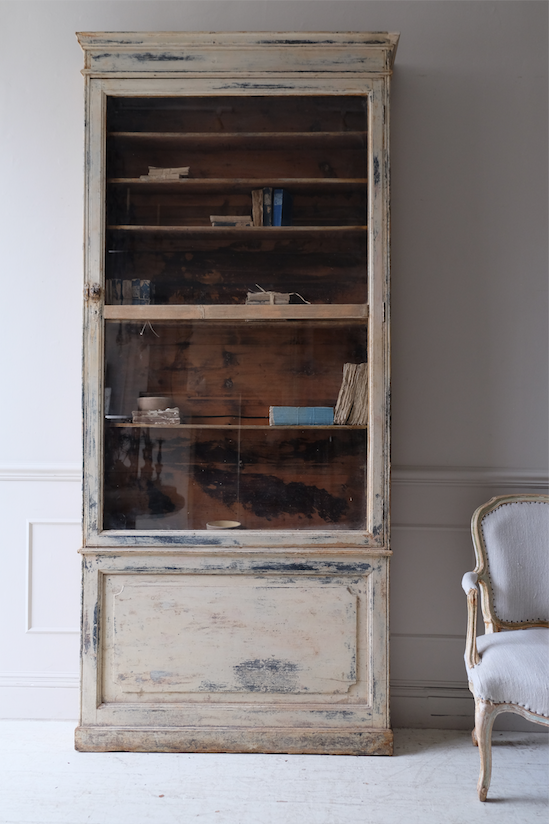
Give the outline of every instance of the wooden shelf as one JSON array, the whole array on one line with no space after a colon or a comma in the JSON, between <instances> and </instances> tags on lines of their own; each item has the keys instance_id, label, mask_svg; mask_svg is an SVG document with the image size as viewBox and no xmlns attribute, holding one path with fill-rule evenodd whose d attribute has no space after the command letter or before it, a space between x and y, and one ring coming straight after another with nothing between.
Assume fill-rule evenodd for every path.
<instances>
[{"instance_id":1,"label":"wooden shelf","mask_svg":"<svg viewBox=\"0 0 549 824\"><path fill-rule=\"evenodd\" d=\"M239 430L267 430L271 431L282 430L367 430L367 425L358 425L354 426L346 425L273 425L223 424L199 424L195 423L189 424L147 424L124 422L113 422L106 421L109 426L117 428L152 429L167 429L171 430L182 429L216 429Z\"/></svg>"},{"instance_id":2,"label":"wooden shelf","mask_svg":"<svg viewBox=\"0 0 549 824\"><path fill-rule=\"evenodd\" d=\"M259 237L272 237L273 232L281 236L291 237L296 235L313 233L324 234L328 233L337 234L364 232L368 228L364 225L344 226L277 226L244 227L194 226L144 225L121 224L107 226L110 231L192 235L201 234L213 235L222 234L253 234Z\"/></svg>"},{"instance_id":3,"label":"wooden shelf","mask_svg":"<svg viewBox=\"0 0 549 824\"><path fill-rule=\"evenodd\" d=\"M132 320L145 322L159 320L239 320L258 321L281 320L348 320L362 321L368 318L368 304L303 304L271 305L260 306L243 304L237 305L173 305L104 305L104 320Z\"/></svg>"},{"instance_id":4,"label":"wooden shelf","mask_svg":"<svg viewBox=\"0 0 549 824\"><path fill-rule=\"evenodd\" d=\"M292 191L303 189L318 189L322 191L362 188L367 184L367 178L298 178L294 177L275 178L271 177L255 178L194 178L190 177L177 180L157 180L153 178L145 180L138 178L108 178L108 184L115 186L131 186L131 188L142 188L151 191L158 189L164 191L168 190L196 192L208 192L229 189L233 191L250 191L254 189L267 187L292 189Z\"/></svg>"}]
</instances>

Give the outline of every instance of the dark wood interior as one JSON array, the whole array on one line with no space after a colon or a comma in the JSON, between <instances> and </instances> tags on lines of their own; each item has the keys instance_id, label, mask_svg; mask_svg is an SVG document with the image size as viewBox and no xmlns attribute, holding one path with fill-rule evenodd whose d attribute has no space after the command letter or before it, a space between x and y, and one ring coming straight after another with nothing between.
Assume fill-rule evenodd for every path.
<instances>
[{"instance_id":1,"label":"dark wood interior","mask_svg":"<svg viewBox=\"0 0 549 824\"><path fill-rule=\"evenodd\" d=\"M350 315L351 304L367 304L367 111L364 97L222 97L198 98L109 98L107 109L107 187L105 268L107 280L148 280L153 286L151 302L160 305L232 306L245 304L247 293L261 289L290 293L290 304L312 304L310 320L164 321L144 322L142 313L130 320L106 322L106 386L111 389L110 413L130 419L105 422L103 521L106 529L204 529L208 520L239 520L246 529L364 529L367 428L342 426L268 427L269 406L335 406L345 363L367 361L367 330L364 321ZM293 206L290 226L212 227L210 215L252 216L252 189L283 188L292 195ZM140 426L130 421L141 394L169 396L182 415L179 426ZM150 167L190 167L190 177L174 181L140 180ZM340 305L341 311L330 320L329 305Z\"/></svg>"},{"instance_id":2,"label":"dark wood interior","mask_svg":"<svg viewBox=\"0 0 549 824\"><path fill-rule=\"evenodd\" d=\"M365 97L237 97L136 99L109 98L107 110L107 221L106 278L150 278L156 303L240 303L257 282L266 290L297 291L310 303L366 303L367 125ZM287 189L293 200L291 226L225 230L210 227L210 215L252 216L252 190L266 187ZM174 181L141 181L150 166L171 167L190 166L190 178Z\"/></svg>"}]
</instances>

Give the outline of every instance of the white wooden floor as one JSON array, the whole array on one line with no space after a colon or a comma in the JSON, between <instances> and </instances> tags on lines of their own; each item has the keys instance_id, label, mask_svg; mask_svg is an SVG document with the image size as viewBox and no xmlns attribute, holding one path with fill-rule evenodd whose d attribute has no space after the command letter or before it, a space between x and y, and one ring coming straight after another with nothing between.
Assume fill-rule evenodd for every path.
<instances>
[{"instance_id":1,"label":"white wooden floor","mask_svg":"<svg viewBox=\"0 0 549 824\"><path fill-rule=\"evenodd\" d=\"M479 753L471 744L469 734L460 731L396 730L396 756L384 757L257 755L132 754L128 753L84 754L73 751L73 722L17 721L0 721L0 824L177 824L197 821L206 824L366 824L474 824L481 821L502 824L530 824L548 821L549 745L546 733L494 733L494 770L489 801L482 805L475 796Z\"/></svg>"}]
</instances>

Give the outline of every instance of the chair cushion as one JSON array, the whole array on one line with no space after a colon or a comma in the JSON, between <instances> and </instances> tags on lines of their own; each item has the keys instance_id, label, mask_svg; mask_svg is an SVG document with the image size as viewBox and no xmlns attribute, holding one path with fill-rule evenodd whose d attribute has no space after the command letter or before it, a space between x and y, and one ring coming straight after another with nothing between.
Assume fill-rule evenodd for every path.
<instances>
[{"instance_id":1,"label":"chair cushion","mask_svg":"<svg viewBox=\"0 0 549 824\"><path fill-rule=\"evenodd\" d=\"M477 647L482 659L474 668L470 669L465 666L476 697L496 703L505 703L516 704L534 713L549 717L549 628L529 628L484 635L477 638Z\"/></svg>"}]
</instances>

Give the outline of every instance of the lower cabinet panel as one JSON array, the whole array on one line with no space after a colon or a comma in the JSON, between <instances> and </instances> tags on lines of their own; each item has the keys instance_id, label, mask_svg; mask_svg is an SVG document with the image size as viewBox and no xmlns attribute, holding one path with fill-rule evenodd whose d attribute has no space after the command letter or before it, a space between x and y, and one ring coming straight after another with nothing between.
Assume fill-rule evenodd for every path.
<instances>
[{"instance_id":1,"label":"lower cabinet panel","mask_svg":"<svg viewBox=\"0 0 549 824\"><path fill-rule=\"evenodd\" d=\"M167 557L129 554L85 555L84 576L82 717L76 738L77 749L88 750L368 753L391 753L392 740L387 711L386 598L387 556L311 560L222 557L198 559L180 554Z\"/></svg>"}]
</instances>

